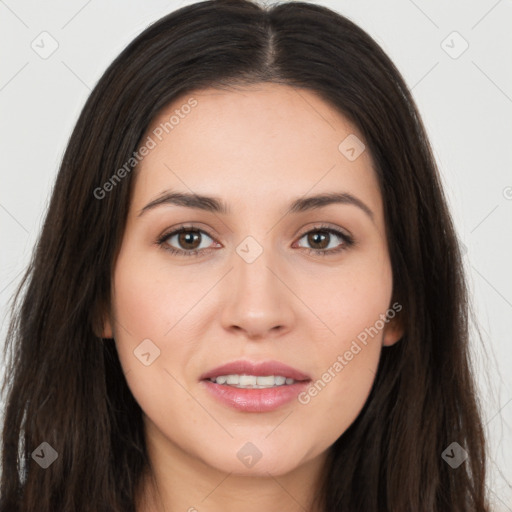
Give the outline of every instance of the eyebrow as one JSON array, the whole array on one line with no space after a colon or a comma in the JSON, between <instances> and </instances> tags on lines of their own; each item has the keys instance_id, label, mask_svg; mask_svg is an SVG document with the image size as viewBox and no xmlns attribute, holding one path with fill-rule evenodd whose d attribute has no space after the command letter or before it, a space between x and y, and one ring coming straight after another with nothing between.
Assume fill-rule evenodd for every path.
<instances>
[{"instance_id":1,"label":"eyebrow","mask_svg":"<svg viewBox=\"0 0 512 512\"><path fill-rule=\"evenodd\" d=\"M224 214L229 214L230 210L227 204L217 197L180 192L166 191L157 198L153 200L141 209L138 215L139 217L146 212L162 205L173 205L202 210L215 213ZM361 200L349 193L343 192L335 193L324 193L312 196L296 198L290 205L288 212L293 213L303 212L321 208L333 204L343 204L356 206L369 216L372 221L374 220L374 215L371 209Z\"/></svg>"}]
</instances>

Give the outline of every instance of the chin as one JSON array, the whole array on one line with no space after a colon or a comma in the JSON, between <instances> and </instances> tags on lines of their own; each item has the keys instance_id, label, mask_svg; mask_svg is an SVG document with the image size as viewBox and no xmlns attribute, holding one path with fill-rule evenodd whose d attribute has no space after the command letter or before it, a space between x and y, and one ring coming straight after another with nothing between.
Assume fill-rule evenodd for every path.
<instances>
[{"instance_id":1,"label":"chin","mask_svg":"<svg viewBox=\"0 0 512 512\"><path fill-rule=\"evenodd\" d=\"M223 472L230 473L234 475L247 476L259 476L264 477L284 475L294 470L301 464L301 460L297 458L296 447L291 454L283 453L282 449L275 449L269 450L263 447L258 452L251 445L243 443L241 448L234 452L232 457L226 457L224 452L222 456L214 456L213 460L203 459L205 463Z\"/></svg>"}]
</instances>

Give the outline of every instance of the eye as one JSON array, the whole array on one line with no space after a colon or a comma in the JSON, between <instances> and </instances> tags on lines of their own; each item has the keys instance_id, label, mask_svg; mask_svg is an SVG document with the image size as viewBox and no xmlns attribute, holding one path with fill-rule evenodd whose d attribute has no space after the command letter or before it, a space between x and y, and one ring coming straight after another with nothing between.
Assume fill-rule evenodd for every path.
<instances>
[{"instance_id":1,"label":"eye","mask_svg":"<svg viewBox=\"0 0 512 512\"><path fill-rule=\"evenodd\" d=\"M198 255L202 253L209 252L205 249L212 243L207 243L203 245L204 236L212 241L214 240L204 231L197 228L184 226L167 234L162 235L157 242L163 248L173 254L176 254L189 256ZM178 245L178 248L174 247L172 244Z\"/></svg>"},{"instance_id":2,"label":"eye","mask_svg":"<svg viewBox=\"0 0 512 512\"><path fill-rule=\"evenodd\" d=\"M309 231L302 236L299 241L305 238L307 243L314 247L312 248L304 248L310 253L317 255L330 255L338 253L354 245L354 241L351 236L328 226L319 226L314 229ZM336 239L338 239L338 243L336 245Z\"/></svg>"}]
</instances>

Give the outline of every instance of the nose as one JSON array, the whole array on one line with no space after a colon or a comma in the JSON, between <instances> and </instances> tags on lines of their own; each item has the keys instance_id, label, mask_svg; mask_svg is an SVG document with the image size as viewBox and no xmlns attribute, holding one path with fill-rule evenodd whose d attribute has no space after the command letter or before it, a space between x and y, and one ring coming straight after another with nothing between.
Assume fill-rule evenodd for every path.
<instances>
[{"instance_id":1,"label":"nose","mask_svg":"<svg viewBox=\"0 0 512 512\"><path fill-rule=\"evenodd\" d=\"M280 336L291 329L294 321L295 315L293 307L294 300L298 302L288 284L286 272L277 263L276 258L271 257L270 250L264 250L256 260L250 263L246 261L236 253L233 256L233 269L229 274L228 279L225 284L226 299L221 318L224 329L232 331L241 331L250 339L266 338Z\"/></svg>"}]
</instances>

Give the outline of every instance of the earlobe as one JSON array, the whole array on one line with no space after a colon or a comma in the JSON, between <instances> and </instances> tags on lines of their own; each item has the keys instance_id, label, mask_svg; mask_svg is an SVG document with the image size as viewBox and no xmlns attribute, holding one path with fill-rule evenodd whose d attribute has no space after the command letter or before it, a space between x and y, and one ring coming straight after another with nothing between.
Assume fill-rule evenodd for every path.
<instances>
[{"instance_id":1,"label":"earlobe","mask_svg":"<svg viewBox=\"0 0 512 512\"><path fill-rule=\"evenodd\" d=\"M113 338L113 333L112 326L110 318L110 314L103 312L94 316L95 319L93 327L93 332L98 338L111 339Z\"/></svg>"},{"instance_id":2,"label":"earlobe","mask_svg":"<svg viewBox=\"0 0 512 512\"><path fill-rule=\"evenodd\" d=\"M110 320L109 318L108 318L103 321L103 327L101 335L102 338L106 338L111 339L113 338L113 333Z\"/></svg>"},{"instance_id":3,"label":"earlobe","mask_svg":"<svg viewBox=\"0 0 512 512\"><path fill-rule=\"evenodd\" d=\"M401 320L397 317L392 319L385 325L383 333L383 338L382 342L383 346L391 346L398 342L402 338L404 334L404 329Z\"/></svg>"}]
</instances>

